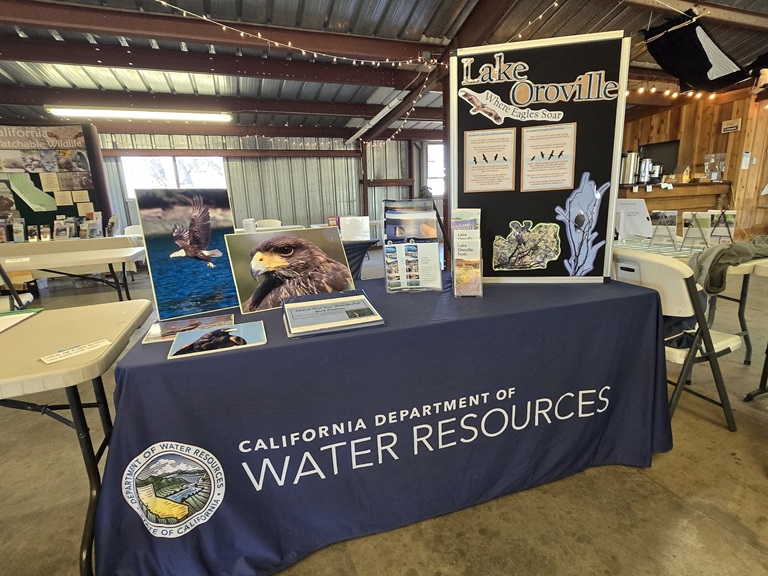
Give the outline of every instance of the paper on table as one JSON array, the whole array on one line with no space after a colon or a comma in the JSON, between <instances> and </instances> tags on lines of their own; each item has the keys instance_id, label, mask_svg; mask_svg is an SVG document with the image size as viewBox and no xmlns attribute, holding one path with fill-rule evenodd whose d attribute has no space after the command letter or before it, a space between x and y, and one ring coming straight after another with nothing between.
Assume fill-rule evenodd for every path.
<instances>
[{"instance_id":1,"label":"paper on table","mask_svg":"<svg viewBox=\"0 0 768 576\"><path fill-rule=\"evenodd\" d=\"M53 198L35 186L27 173L8 173L9 179L13 191L35 212L55 211L56 204Z\"/></svg>"},{"instance_id":2,"label":"paper on table","mask_svg":"<svg viewBox=\"0 0 768 576\"><path fill-rule=\"evenodd\" d=\"M44 363L49 364L63 360L100 348L108 346L111 342L105 339L104 339L87 344L81 345L46 356L40 358Z\"/></svg>"},{"instance_id":3,"label":"paper on table","mask_svg":"<svg viewBox=\"0 0 768 576\"><path fill-rule=\"evenodd\" d=\"M16 311L0 315L0 332L1 332L33 316L42 310L40 307L35 309L32 309Z\"/></svg>"},{"instance_id":4,"label":"paper on table","mask_svg":"<svg viewBox=\"0 0 768 576\"><path fill-rule=\"evenodd\" d=\"M78 216L85 216L89 213L93 213L94 211L93 202L83 202L81 203L77 203Z\"/></svg>"},{"instance_id":5,"label":"paper on table","mask_svg":"<svg viewBox=\"0 0 768 576\"><path fill-rule=\"evenodd\" d=\"M73 205L73 198L71 192L67 191L55 190L54 195L55 201L57 206L69 206Z\"/></svg>"}]
</instances>

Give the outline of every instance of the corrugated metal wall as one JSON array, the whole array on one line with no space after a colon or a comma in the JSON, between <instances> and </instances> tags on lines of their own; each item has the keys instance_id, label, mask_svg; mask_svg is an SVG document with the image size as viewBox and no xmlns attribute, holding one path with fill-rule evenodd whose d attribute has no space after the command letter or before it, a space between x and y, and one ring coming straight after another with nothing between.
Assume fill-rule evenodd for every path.
<instances>
[{"instance_id":1,"label":"corrugated metal wall","mask_svg":"<svg viewBox=\"0 0 768 576\"><path fill-rule=\"evenodd\" d=\"M367 175L369 180L400 179L406 179L411 177L409 170L409 146L407 141L392 140L384 143L369 147L367 153ZM383 221L383 199L409 199L410 189L406 186L387 186L385 187L369 187L368 192L369 215L372 221Z\"/></svg>"},{"instance_id":2,"label":"corrugated metal wall","mask_svg":"<svg viewBox=\"0 0 768 576\"><path fill-rule=\"evenodd\" d=\"M301 157L297 158L225 158L225 167L235 221L239 224L243 218L277 218L285 224L298 224L306 226L325 223L328 215L357 215L362 213L359 178L360 170L360 158Z\"/></svg>"},{"instance_id":3,"label":"corrugated metal wall","mask_svg":"<svg viewBox=\"0 0 768 576\"><path fill-rule=\"evenodd\" d=\"M361 177L361 161L359 157L307 157L268 158L236 157L223 158L235 223L239 228L244 218L276 218L287 224L311 225L325 223L328 216L363 215ZM231 137L213 136L101 134L102 148L115 149L253 150L286 149L315 150L355 150L356 146L346 146L342 139L302 138ZM407 142L393 140L371 147L368 152L368 178L373 179L400 179L409 177L408 162L409 147ZM121 222L138 223L122 218L130 213L125 200L124 186L117 157L105 159L110 196L115 213L121 214ZM382 220L381 207L383 199L408 198L409 187L369 187L369 214L372 220Z\"/></svg>"}]
</instances>

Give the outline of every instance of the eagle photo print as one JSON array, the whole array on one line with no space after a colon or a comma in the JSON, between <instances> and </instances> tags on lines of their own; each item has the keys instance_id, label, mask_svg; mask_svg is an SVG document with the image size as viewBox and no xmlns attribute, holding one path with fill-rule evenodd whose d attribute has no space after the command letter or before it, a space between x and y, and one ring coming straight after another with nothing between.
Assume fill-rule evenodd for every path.
<instances>
[{"instance_id":1,"label":"eagle photo print","mask_svg":"<svg viewBox=\"0 0 768 576\"><path fill-rule=\"evenodd\" d=\"M354 285L337 227L321 227L282 231L274 231L226 235L226 242L232 261L232 266L241 312L245 314L278 307L286 297L337 292L354 289Z\"/></svg>"},{"instance_id":2,"label":"eagle photo print","mask_svg":"<svg viewBox=\"0 0 768 576\"><path fill-rule=\"evenodd\" d=\"M136 196L146 246L147 258L159 320L165 320L227 308L237 307L238 303L224 236L234 231L228 197L226 189L138 189Z\"/></svg>"}]
</instances>

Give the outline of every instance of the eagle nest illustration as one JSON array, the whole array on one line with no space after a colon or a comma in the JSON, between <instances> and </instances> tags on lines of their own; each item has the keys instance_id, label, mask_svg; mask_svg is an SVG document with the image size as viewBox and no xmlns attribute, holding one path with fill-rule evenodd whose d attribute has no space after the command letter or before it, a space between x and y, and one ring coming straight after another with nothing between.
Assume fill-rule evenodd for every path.
<instances>
[{"instance_id":1,"label":"eagle nest illustration","mask_svg":"<svg viewBox=\"0 0 768 576\"><path fill-rule=\"evenodd\" d=\"M211 262L211 258L222 257L221 250L207 250L210 241L211 233L210 217L208 207L204 205L201 197L197 195L192 198L192 214L188 227L175 223L172 232L174 242L182 249L170 254L170 258L185 257L205 261L207 266L212 268L216 266Z\"/></svg>"},{"instance_id":2,"label":"eagle nest illustration","mask_svg":"<svg viewBox=\"0 0 768 576\"><path fill-rule=\"evenodd\" d=\"M244 313L263 310L280 306L284 298L303 295L343 291L352 285L351 273L346 265L333 259L309 240L297 236L279 235L268 239L255 246L251 251L250 271L254 279L259 280L262 275L262 281L252 294L243 304Z\"/></svg>"}]
</instances>

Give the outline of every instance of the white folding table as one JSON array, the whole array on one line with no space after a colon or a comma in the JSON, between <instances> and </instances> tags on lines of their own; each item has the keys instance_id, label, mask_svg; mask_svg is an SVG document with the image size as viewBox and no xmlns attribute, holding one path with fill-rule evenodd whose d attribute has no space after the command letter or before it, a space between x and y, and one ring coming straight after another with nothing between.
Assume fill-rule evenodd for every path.
<instances>
[{"instance_id":1,"label":"white folding table","mask_svg":"<svg viewBox=\"0 0 768 576\"><path fill-rule=\"evenodd\" d=\"M101 376L111 367L128 344L130 337L150 315L152 308L149 300L133 300L40 312L0 333L0 406L36 412L46 415L74 429L77 435L89 480L90 495L80 550L80 571L83 576L92 576L92 551L96 506L101 483L98 463L107 446L112 428L112 422ZM55 405L42 405L17 399L22 396L62 388L66 391L67 404ZM105 437L98 449L94 449L83 408L98 408ZM106 339L109 344L47 365L40 358L65 350L98 342ZM96 402L86 404L81 401L77 385L91 380ZM57 411L70 409L71 420Z\"/></svg>"},{"instance_id":2,"label":"white folding table","mask_svg":"<svg viewBox=\"0 0 768 576\"><path fill-rule=\"evenodd\" d=\"M7 272L33 271L37 270L65 276L82 277L82 275L69 272L65 270L83 266L101 265L106 264L110 272L111 280L105 280L89 277L89 279L103 282L117 290L119 300L123 300L122 290L125 289L126 299L131 300L125 272L125 264L130 261L141 260L145 255L145 247L101 249L93 250L75 250L68 252L61 252L38 254L30 254L22 256L8 256L0 259L0 263ZM114 269L114 264L122 264L122 285Z\"/></svg>"}]
</instances>

